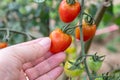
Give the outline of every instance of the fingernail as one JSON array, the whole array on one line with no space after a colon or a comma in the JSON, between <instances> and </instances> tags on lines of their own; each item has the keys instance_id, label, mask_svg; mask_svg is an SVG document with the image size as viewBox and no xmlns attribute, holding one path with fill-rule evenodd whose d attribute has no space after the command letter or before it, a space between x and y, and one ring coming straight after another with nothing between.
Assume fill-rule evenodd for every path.
<instances>
[{"instance_id":1,"label":"fingernail","mask_svg":"<svg viewBox=\"0 0 120 80\"><path fill-rule=\"evenodd\" d=\"M47 37L47 38L42 39L39 43L42 47L47 48L47 49L50 48L51 43L51 39Z\"/></svg>"}]
</instances>

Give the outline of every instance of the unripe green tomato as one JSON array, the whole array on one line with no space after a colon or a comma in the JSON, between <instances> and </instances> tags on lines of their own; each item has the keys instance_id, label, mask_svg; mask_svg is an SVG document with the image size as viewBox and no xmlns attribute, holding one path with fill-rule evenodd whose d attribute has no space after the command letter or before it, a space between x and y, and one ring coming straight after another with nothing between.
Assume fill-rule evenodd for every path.
<instances>
[{"instance_id":1,"label":"unripe green tomato","mask_svg":"<svg viewBox=\"0 0 120 80\"><path fill-rule=\"evenodd\" d=\"M87 62L88 66L92 71L96 72L100 69L102 65L102 61L94 61L92 57L88 57Z\"/></svg>"},{"instance_id":2,"label":"unripe green tomato","mask_svg":"<svg viewBox=\"0 0 120 80\"><path fill-rule=\"evenodd\" d=\"M83 73L84 70L84 66L82 64L80 64L80 67L81 67L80 69L77 68L77 69L74 69L74 70L69 70L69 68L73 65L71 64L68 61L65 63L64 70L65 73L68 77L77 77L77 76L80 76ZM74 60L70 60L71 62L76 62ZM81 69L81 68L83 68Z\"/></svg>"}]
</instances>

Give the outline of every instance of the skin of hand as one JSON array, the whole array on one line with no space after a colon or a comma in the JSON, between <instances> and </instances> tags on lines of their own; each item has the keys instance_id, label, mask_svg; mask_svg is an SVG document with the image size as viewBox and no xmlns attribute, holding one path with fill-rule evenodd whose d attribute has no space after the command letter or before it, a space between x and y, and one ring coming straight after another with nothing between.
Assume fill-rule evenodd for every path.
<instances>
[{"instance_id":1,"label":"skin of hand","mask_svg":"<svg viewBox=\"0 0 120 80\"><path fill-rule=\"evenodd\" d=\"M64 60L66 56L65 56L64 52L61 52L57 54L54 54L54 55L50 52L49 51L51 45L51 41L50 38L46 37L45 38L35 39L37 40L30 41L23 43L8 47L0 50L0 80L27 80L26 77L30 78L28 79L31 80L55 80L60 76L63 71L63 68L60 66L59 66Z\"/></svg>"}]
</instances>

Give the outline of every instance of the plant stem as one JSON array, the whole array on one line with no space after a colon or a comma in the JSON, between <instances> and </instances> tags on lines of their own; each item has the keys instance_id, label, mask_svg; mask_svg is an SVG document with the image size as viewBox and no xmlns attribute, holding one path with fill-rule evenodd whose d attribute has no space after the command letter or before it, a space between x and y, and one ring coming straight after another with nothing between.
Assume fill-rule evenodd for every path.
<instances>
[{"instance_id":1,"label":"plant stem","mask_svg":"<svg viewBox=\"0 0 120 80\"><path fill-rule=\"evenodd\" d=\"M84 0L82 0L81 4L82 2L81 8L80 21L79 20L80 26L79 25L80 29L80 38L81 48L82 56L85 56L85 49L84 45L83 36L82 23L83 18L84 6ZM86 72L89 78L89 80L92 80L92 76L91 78L90 73L87 65L86 58L86 56L84 61ZM81 54L80 55L81 57Z\"/></svg>"},{"instance_id":2,"label":"plant stem","mask_svg":"<svg viewBox=\"0 0 120 80\"><path fill-rule=\"evenodd\" d=\"M81 7L80 19L79 24L80 22L79 28L80 26L80 38L81 48L82 56L86 55L85 54L84 44L83 37L82 22L83 16L82 12L83 14L84 10L84 0L82 0L82 7L81 5L82 9Z\"/></svg>"},{"instance_id":3,"label":"plant stem","mask_svg":"<svg viewBox=\"0 0 120 80\"><path fill-rule=\"evenodd\" d=\"M107 8L108 7L110 7L105 5L105 4L102 4L101 8L98 10L95 16L95 23L97 28L98 28L100 21L101 21L104 14ZM87 42L85 44L85 53L88 53L88 51L92 42L92 39L94 38L91 39ZM104 0L104 2L102 3L106 3L111 1L109 0ZM109 4L110 3L108 3L108 4Z\"/></svg>"},{"instance_id":4,"label":"plant stem","mask_svg":"<svg viewBox=\"0 0 120 80\"><path fill-rule=\"evenodd\" d=\"M93 80L90 74L87 63L86 58L86 56L84 62L84 63L87 74L89 78L89 80Z\"/></svg>"},{"instance_id":5,"label":"plant stem","mask_svg":"<svg viewBox=\"0 0 120 80\"><path fill-rule=\"evenodd\" d=\"M28 37L30 41L32 37L32 39L37 39L35 37L31 35L24 32L17 31L15 30L10 30L9 28L9 32L18 33L16 34L21 34ZM7 31L7 28L0 28L0 31Z\"/></svg>"}]
</instances>

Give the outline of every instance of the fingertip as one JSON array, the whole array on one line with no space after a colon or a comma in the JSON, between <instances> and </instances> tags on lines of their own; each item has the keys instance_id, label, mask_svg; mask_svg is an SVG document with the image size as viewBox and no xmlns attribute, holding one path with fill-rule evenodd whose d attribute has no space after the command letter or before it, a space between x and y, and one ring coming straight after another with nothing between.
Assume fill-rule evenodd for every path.
<instances>
[{"instance_id":1,"label":"fingertip","mask_svg":"<svg viewBox=\"0 0 120 80\"><path fill-rule=\"evenodd\" d=\"M66 59L66 55L65 52L60 52L55 54L58 56L56 57L62 60L65 60Z\"/></svg>"},{"instance_id":2,"label":"fingertip","mask_svg":"<svg viewBox=\"0 0 120 80\"><path fill-rule=\"evenodd\" d=\"M44 48L47 49L49 49L51 45L51 39L48 37L44 38L38 43Z\"/></svg>"}]
</instances>

